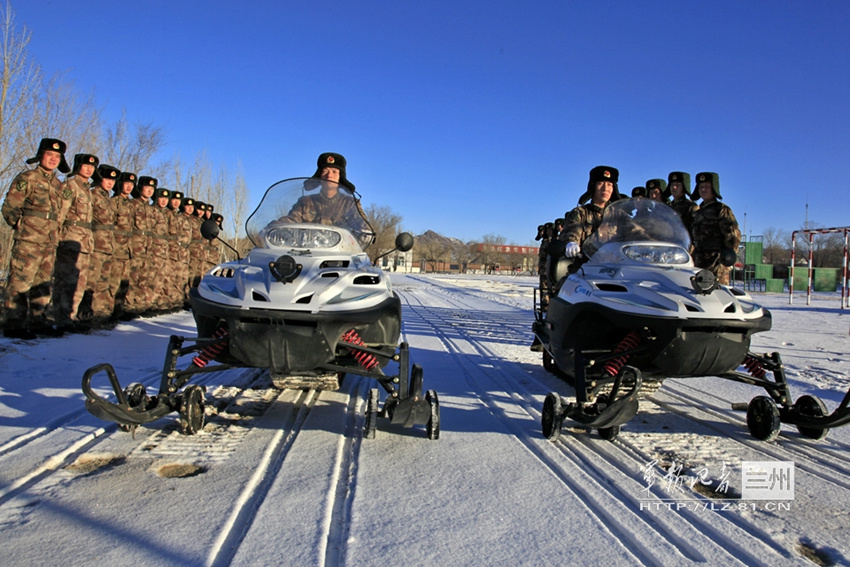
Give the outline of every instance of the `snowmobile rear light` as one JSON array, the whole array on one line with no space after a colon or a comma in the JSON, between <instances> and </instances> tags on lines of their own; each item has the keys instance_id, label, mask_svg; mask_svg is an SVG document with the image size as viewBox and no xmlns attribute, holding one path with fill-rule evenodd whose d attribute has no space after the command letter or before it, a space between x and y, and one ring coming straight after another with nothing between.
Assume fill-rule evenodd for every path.
<instances>
[{"instance_id":1,"label":"snowmobile rear light","mask_svg":"<svg viewBox=\"0 0 850 567\"><path fill-rule=\"evenodd\" d=\"M634 244L623 247L623 253L632 260L645 263L658 264L687 264L690 259L688 252L683 248L676 246L664 246L652 244Z\"/></svg>"},{"instance_id":2,"label":"snowmobile rear light","mask_svg":"<svg viewBox=\"0 0 850 567\"><path fill-rule=\"evenodd\" d=\"M270 247L315 248L332 248L339 244L341 240L341 234L335 230L327 229L279 226L271 229L266 232L265 237Z\"/></svg>"}]
</instances>

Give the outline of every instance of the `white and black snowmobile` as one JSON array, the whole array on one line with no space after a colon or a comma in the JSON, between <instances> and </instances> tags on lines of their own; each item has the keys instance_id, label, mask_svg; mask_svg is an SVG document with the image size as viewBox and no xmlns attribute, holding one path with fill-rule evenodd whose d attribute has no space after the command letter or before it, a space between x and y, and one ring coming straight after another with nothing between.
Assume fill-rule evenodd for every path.
<instances>
[{"instance_id":1,"label":"white and black snowmobile","mask_svg":"<svg viewBox=\"0 0 850 567\"><path fill-rule=\"evenodd\" d=\"M751 335L771 328L771 315L746 292L719 283L710 271L696 268L689 253L690 237L675 212L668 206L642 197L614 202L607 207L598 230L582 244L582 257L574 262L564 258L551 262L552 280L557 282L545 312L535 299L535 348L542 348L544 368L570 381L576 391L574 403L553 392L546 396L542 413L542 430L547 439L557 439L566 417L598 431L603 438L613 439L638 410L640 397L658 389L664 378L713 376L763 387L769 396L757 396L746 406L748 428L754 437L770 441L778 435L781 422L795 424L802 435L817 439L823 438L830 428L850 422L850 393L829 417L824 403L815 396L803 395L793 404L779 354L756 354L749 351ZM727 252L731 266L735 253Z\"/></svg>"},{"instance_id":2,"label":"white and black snowmobile","mask_svg":"<svg viewBox=\"0 0 850 567\"><path fill-rule=\"evenodd\" d=\"M171 336L159 394L150 398L138 383L121 390L111 365L99 365L88 370L82 382L88 408L94 415L131 427L154 420L172 411L180 411L184 432L193 433L203 426L203 389L195 384L181 389L194 374L241 366L268 368L277 387L336 389L340 378L348 373L374 378L389 396L381 409L379 388L371 389L367 406L366 437L374 437L378 416L406 426L425 425L429 439L439 438L439 404L435 391L423 392L423 369L417 364L410 366L408 344L399 342L401 323L401 305L386 273L374 266L364 250L375 237L359 203L359 195L346 185L314 178L292 178L271 185L245 225L254 247L244 259L222 263L205 274L197 288L190 289L190 301L199 336L193 338ZM90 386L93 375L106 371L118 402L112 402L96 394ZM396 250L407 251L413 246L413 236L404 232L396 239ZM212 221L206 221L202 229L206 238L217 237L219 227ZM177 359L196 352L187 370L177 370ZM397 374L384 373L390 361Z\"/></svg>"}]
</instances>

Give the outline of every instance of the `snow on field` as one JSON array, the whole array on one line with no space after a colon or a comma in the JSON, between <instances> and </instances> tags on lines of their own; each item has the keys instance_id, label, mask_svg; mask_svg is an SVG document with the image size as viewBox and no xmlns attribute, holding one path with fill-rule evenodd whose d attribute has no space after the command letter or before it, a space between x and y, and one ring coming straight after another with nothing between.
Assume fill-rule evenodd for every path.
<instances>
[{"instance_id":1,"label":"snow on field","mask_svg":"<svg viewBox=\"0 0 850 567\"><path fill-rule=\"evenodd\" d=\"M123 385L136 380L156 391L169 336L194 334L192 315L183 313L121 324L112 331L27 342L0 339L0 530L4 565L385 565L393 561L413 565L658 564L778 565L849 564L850 428L833 429L824 441L808 440L787 424L777 441L765 444L749 436L744 413L730 407L764 393L751 386L712 378L667 380L612 443L569 422L554 444L540 434L540 410L548 391L571 397L572 388L543 369L540 354L530 351L533 277L393 275L403 306L403 339L411 344L411 358L425 368L425 387L439 392L442 439L429 441L423 428L402 429L380 420L376 439L363 439L365 399L373 382L348 375L337 392L275 390L266 372L244 368L203 376L194 382L207 386L207 425L196 436L181 435L175 413L128 433L87 413L79 386L85 369L103 361L113 365ZM816 394L834 409L847 392L850 320L834 295L788 304L787 295L756 295L773 312L773 330L754 336L753 352L781 352L793 395ZM765 461L784 471L793 463L793 499L742 500L742 461ZM106 393L105 377L95 384Z\"/></svg>"}]
</instances>

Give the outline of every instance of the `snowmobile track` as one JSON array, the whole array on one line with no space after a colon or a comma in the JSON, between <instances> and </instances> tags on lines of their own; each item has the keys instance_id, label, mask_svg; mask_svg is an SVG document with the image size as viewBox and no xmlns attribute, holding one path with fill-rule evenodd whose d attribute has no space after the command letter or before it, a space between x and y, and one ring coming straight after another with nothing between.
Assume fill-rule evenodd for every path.
<instances>
[{"instance_id":1,"label":"snowmobile track","mask_svg":"<svg viewBox=\"0 0 850 567\"><path fill-rule=\"evenodd\" d=\"M723 557L735 563L756 564L772 556L775 562L787 561L790 557L787 551L775 544L767 534L755 538L731 518L686 511L656 516L640 512L636 496L644 488L637 480L638 472L649 460L618 449L616 443L602 442L584 435L564 437L557 443L550 443L539 436L540 401L521 384L531 378L512 363L499 364L500 354L480 343L478 335L467 330L481 327L477 322L457 326L450 310L433 308L414 303L415 294L401 294L406 306L405 325L421 325L430 329L454 358L464 377L483 404L506 424L515 438L521 443L545 466L598 518L601 525L612 532L616 541L627 542L626 547L641 564L679 564L681 560L698 561ZM534 420L534 427L520 426L515 418L507 416L495 396L485 393L493 387L485 382L496 382ZM725 531L732 531L734 536L721 544L702 535L711 524L726 523ZM460 343L466 343L494 366L485 373L472 363ZM502 326L502 341L489 337L490 342L529 342L528 335L503 337L520 333ZM481 313L455 294L449 299L457 308L479 317ZM619 518L623 516L618 506L626 506L634 519L626 525ZM660 500L665 495L656 486L651 495Z\"/></svg>"}]
</instances>

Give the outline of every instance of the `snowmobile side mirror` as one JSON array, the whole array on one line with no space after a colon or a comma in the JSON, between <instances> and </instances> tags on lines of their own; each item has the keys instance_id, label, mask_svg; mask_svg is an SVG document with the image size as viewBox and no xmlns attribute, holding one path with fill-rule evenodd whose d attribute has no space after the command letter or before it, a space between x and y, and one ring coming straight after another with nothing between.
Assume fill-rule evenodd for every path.
<instances>
[{"instance_id":1,"label":"snowmobile side mirror","mask_svg":"<svg viewBox=\"0 0 850 567\"><path fill-rule=\"evenodd\" d=\"M395 248L375 258L372 263L373 267L377 265L379 260L384 257L395 251L407 252L414 246L414 237L409 233L405 232L398 235L395 242Z\"/></svg>"},{"instance_id":2,"label":"snowmobile side mirror","mask_svg":"<svg viewBox=\"0 0 850 567\"><path fill-rule=\"evenodd\" d=\"M720 261L723 266L729 267L734 265L737 261L737 255L734 250L730 249L723 249L721 252Z\"/></svg>"},{"instance_id":3,"label":"snowmobile side mirror","mask_svg":"<svg viewBox=\"0 0 850 567\"><path fill-rule=\"evenodd\" d=\"M218 237L220 233L220 228L215 220L211 219L207 219L201 224L200 230L202 237L208 240L217 239L235 253L238 259L241 259L241 256L235 248L223 240Z\"/></svg>"},{"instance_id":4,"label":"snowmobile side mirror","mask_svg":"<svg viewBox=\"0 0 850 567\"><path fill-rule=\"evenodd\" d=\"M398 235L395 242L396 246L396 250L403 252L407 252L413 247L414 243L414 237L410 233L404 232Z\"/></svg>"},{"instance_id":5,"label":"snowmobile side mirror","mask_svg":"<svg viewBox=\"0 0 850 567\"><path fill-rule=\"evenodd\" d=\"M220 229L217 223L212 219L207 219L201 224L200 231L204 239L210 240L215 238L220 234Z\"/></svg>"}]
</instances>

